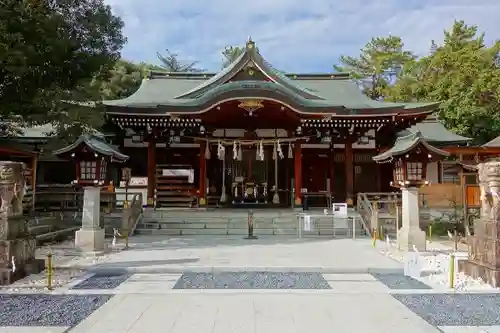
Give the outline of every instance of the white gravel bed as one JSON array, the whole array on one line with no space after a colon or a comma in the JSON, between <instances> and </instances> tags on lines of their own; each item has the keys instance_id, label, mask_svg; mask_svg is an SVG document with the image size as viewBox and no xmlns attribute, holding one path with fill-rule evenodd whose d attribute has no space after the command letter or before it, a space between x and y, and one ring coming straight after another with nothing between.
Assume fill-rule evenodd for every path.
<instances>
[{"instance_id":1,"label":"white gravel bed","mask_svg":"<svg viewBox=\"0 0 500 333\"><path fill-rule=\"evenodd\" d=\"M449 280L450 256L447 252L452 252L453 249L438 242L427 242L427 251L420 254L422 277L414 277L435 289L449 290ZM500 292L500 288L495 288L489 284L479 279L475 279L458 271L458 265L455 264L456 273L454 278L455 284L454 290L464 292L468 291L487 292ZM384 241L378 241L376 247L381 253L399 262L404 263L405 253L397 249L397 244L395 240L390 240L390 246ZM456 252L456 257L467 257L467 253L463 252Z\"/></svg>"}]
</instances>

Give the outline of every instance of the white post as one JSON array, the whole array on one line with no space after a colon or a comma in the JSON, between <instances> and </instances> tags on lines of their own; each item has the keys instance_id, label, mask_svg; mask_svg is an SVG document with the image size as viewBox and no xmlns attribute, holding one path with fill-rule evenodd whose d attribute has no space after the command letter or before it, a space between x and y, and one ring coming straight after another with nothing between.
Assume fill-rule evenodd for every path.
<instances>
[{"instance_id":1,"label":"white post","mask_svg":"<svg viewBox=\"0 0 500 333\"><path fill-rule=\"evenodd\" d=\"M356 240L356 217L352 217L352 236L353 240Z\"/></svg>"},{"instance_id":2,"label":"white post","mask_svg":"<svg viewBox=\"0 0 500 333\"><path fill-rule=\"evenodd\" d=\"M85 252L100 252L104 250L104 243L105 233L104 229L100 227L100 187L84 187L84 198L82 220L82 226L80 230L76 231L75 236L75 246Z\"/></svg>"},{"instance_id":3,"label":"white post","mask_svg":"<svg viewBox=\"0 0 500 333\"><path fill-rule=\"evenodd\" d=\"M426 233L420 229L419 220L420 220L419 209L419 192L418 188L412 187L407 188L402 188L402 228L397 233L398 247L403 250L412 250L414 245L418 251L426 251Z\"/></svg>"}]
</instances>

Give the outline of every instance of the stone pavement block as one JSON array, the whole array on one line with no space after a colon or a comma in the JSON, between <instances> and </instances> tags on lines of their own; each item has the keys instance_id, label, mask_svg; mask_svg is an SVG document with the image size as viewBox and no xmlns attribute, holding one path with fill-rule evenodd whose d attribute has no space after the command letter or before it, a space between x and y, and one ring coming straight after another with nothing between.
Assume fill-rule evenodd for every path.
<instances>
[{"instance_id":1,"label":"stone pavement block","mask_svg":"<svg viewBox=\"0 0 500 333\"><path fill-rule=\"evenodd\" d=\"M390 333L435 333L440 332L387 294L341 294L330 295L318 293L312 294L296 294L292 293L280 294L259 293L255 294L199 294L171 294L166 297L162 295L143 295L133 294L123 297L119 303L112 305L114 309L103 307L103 312L95 314L88 318L89 326L80 325L70 333L146 333L155 332L178 333L206 332L221 333L244 333L248 332L271 333L281 332L312 333L351 332Z\"/></svg>"},{"instance_id":2,"label":"stone pavement block","mask_svg":"<svg viewBox=\"0 0 500 333\"><path fill-rule=\"evenodd\" d=\"M73 329L72 328L71 333L122 333L127 331L152 304L152 300L150 296L134 295L116 295L113 299ZM162 320L161 316L158 320Z\"/></svg>"}]
</instances>

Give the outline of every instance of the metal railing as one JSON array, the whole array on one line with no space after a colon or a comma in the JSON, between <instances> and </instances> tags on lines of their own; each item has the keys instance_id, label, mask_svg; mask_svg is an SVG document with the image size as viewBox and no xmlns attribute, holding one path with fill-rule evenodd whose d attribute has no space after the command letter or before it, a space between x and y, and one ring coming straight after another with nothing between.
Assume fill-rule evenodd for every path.
<instances>
[{"instance_id":1,"label":"metal railing","mask_svg":"<svg viewBox=\"0 0 500 333\"><path fill-rule=\"evenodd\" d=\"M359 222L356 216L346 217L338 217L334 215L309 214L301 213L297 215L297 236L299 239L303 238L305 232L309 234L307 235L330 236L334 238L338 236L343 236L338 234L338 229L345 230L344 236L350 236L355 240L357 231L356 224ZM306 219L309 218L309 225L307 229L311 229L306 231Z\"/></svg>"}]
</instances>

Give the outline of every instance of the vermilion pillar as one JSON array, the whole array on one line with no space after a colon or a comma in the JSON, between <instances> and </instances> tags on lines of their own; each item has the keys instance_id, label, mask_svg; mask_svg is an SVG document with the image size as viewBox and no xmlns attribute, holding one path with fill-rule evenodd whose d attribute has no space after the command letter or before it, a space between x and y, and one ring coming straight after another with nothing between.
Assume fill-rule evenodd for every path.
<instances>
[{"instance_id":1,"label":"vermilion pillar","mask_svg":"<svg viewBox=\"0 0 500 333\"><path fill-rule=\"evenodd\" d=\"M346 203L350 206L352 206L354 202L354 171L353 154L352 143L353 143L352 139L348 137L345 143L345 162L346 184Z\"/></svg>"},{"instance_id":2,"label":"vermilion pillar","mask_svg":"<svg viewBox=\"0 0 500 333\"><path fill-rule=\"evenodd\" d=\"M208 144L204 141L201 141L199 147L200 145L199 162L199 201L200 205L205 205L206 203L205 197L206 195L206 187L205 183L206 177L206 163L205 154L206 144Z\"/></svg>"},{"instance_id":3,"label":"vermilion pillar","mask_svg":"<svg viewBox=\"0 0 500 333\"><path fill-rule=\"evenodd\" d=\"M330 192L332 195L333 197L334 189L334 184L335 164L335 153L333 147L333 143L331 149L330 147L329 156L329 170L330 188Z\"/></svg>"},{"instance_id":4,"label":"vermilion pillar","mask_svg":"<svg viewBox=\"0 0 500 333\"><path fill-rule=\"evenodd\" d=\"M302 142L298 141L295 143L294 150L294 163L295 163L294 167L295 189L295 204L297 205L301 205L301 199L302 177L302 160L301 143Z\"/></svg>"},{"instance_id":5,"label":"vermilion pillar","mask_svg":"<svg viewBox=\"0 0 500 333\"><path fill-rule=\"evenodd\" d=\"M154 202L154 196L156 181L155 177L156 171L156 144L155 140L152 136L148 141L148 170L147 174L148 178L147 198L148 206L152 206Z\"/></svg>"}]
</instances>

